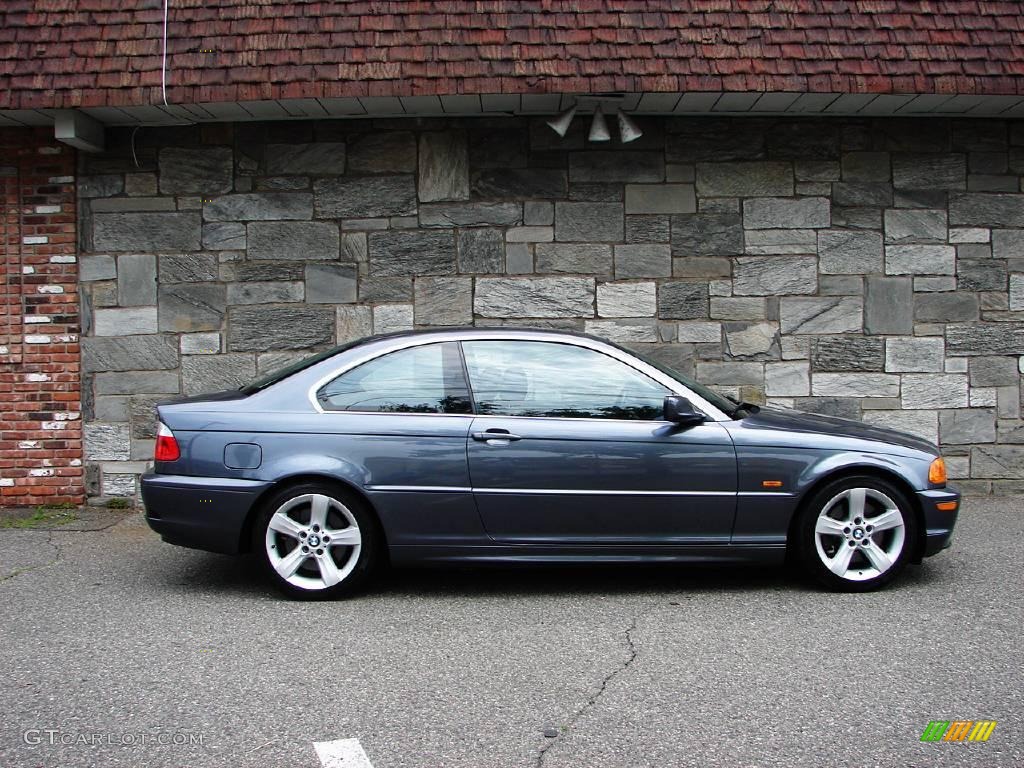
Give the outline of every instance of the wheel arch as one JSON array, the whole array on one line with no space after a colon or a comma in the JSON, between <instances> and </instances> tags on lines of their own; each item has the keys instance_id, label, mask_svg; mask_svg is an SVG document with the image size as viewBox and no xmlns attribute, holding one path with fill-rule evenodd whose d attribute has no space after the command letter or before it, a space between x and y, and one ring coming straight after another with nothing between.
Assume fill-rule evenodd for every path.
<instances>
[{"instance_id":1,"label":"wheel arch","mask_svg":"<svg viewBox=\"0 0 1024 768\"><path fill-rule=\"evenodd\" d=\"M917 535L912 543L914 548L911 553L910 562L920 563L923 555L926 533L924 517L917 492L906 478L897 472L874 464L863 463L843 465L832 469L817 478L801 492L797 503L794 507L787 529L786 541L787 559L793 556L796 539L796 529L803 513L809 503L822 488L831 483L852 476L868 476L890 483L899 489L908 499L917 524Z\"/></svg>"},{"instance_id":2,"label":"wheel arch","mask_svg":"<svg viewBox=\"0 0 1024 768\"><path fill-rule=\"evenodd\" d=\"M379 514L371 500L361 488L349 481L330 474L314 472L305 472L282 477L262 491L252 505L246 517L240 535L239 552L251 552L253 527L268 498L286 488L310 482L321 483L335 486L357 497L365 506L374 522L381 546L380 557L388 558L387 536Z\"/></svg>"}]
</instances>

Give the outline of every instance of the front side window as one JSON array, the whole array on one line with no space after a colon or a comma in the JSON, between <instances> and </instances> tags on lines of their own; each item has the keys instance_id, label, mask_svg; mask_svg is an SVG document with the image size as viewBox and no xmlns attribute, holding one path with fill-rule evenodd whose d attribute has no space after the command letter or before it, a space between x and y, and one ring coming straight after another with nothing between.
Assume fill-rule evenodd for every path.
<instances>
[{"instance_id":1,"label":"front side window","mask_svg":"<svg viewBox=\"0 0 1024 768\"><path fill-rule=\"evenodd\" d=\"M353 411L387 413L464 414L472 410L457 343L445 342L414 347L390 353L370 361L342 374L321 388L316 395L322 409L333 411Z\"/></svg>"},{"instance_id":2,"label":"front side window","mask_svg":"<svg viewBox=\"0 0 1024 768\"><path fill-rule=\"evenodd\" d=\"M642 420L658 420L662 419L664 397L673 393L654 380L616 359L595 351L566 344L526 341L471 341L462 343L478 413L495 415L568 418L596 418Z\"/></svg>"}]
</instances>

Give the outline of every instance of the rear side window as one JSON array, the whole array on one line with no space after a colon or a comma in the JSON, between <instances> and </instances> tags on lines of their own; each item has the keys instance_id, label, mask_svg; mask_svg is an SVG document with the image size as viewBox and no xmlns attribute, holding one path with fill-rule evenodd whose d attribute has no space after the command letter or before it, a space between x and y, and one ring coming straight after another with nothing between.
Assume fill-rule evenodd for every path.
<instances>
[{"instance_id":1,"label":"rear side window","mask_svg":"<svg viewBox=\"0 0 1024 768\"><path fill-rule=\"evenodd\" d=\"M414 347L387 354L363 364L341 375L322 387L316 395L323 410L388 413L467 414L473 411L457 343L445 342Z\"/></svg>"}]
</instances>

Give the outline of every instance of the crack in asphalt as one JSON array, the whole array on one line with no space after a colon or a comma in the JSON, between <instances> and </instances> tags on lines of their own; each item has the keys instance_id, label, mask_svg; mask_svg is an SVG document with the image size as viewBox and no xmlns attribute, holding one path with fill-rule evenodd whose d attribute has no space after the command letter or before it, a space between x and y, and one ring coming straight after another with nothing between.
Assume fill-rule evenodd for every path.
<instances>
[{"instance_id":1,"label":"crack in asphalt","mask_svg":"<svg viewBox=\"0 0 1024 768\"><path fill-rule=\"evenodd\" d=\"M16 569L9 574L0 578L0 583L11 580L18 576L55 565L61 560L62 554L62 549L53 539L54 530L47 531L46 544L50 546L54 551L54 556L52 560L38 564Z\"/></svg>"},{"instance_id":2,"label":"crack in asphalt","mask_svg":"<svg viewBox=\"0 0 1024 768\"><path fill-rule=\"evenodd\" d=\"M634 616L629 627L625 631L624 636L629 652L628 658L604 677L598 689L575 713L569 720L563 730L566 734L571 731L575 725L588 711L594 707L609 685L613 680L627 670L636 659L638 655L638 650L633 639L633 633L637 630L638 617ZM537 759L537 768L542 768L547 751L557 744L560 736L553 739L541 747Z\"/></svg>"}]
</instances>

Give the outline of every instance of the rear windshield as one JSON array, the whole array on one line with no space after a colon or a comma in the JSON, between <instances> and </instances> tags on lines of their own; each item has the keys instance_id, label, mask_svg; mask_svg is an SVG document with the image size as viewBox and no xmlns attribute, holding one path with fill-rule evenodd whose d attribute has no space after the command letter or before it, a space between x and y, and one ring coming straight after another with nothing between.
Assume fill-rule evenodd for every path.
<instances>
[{"instance_id":1,"label":"rear windshield","mask_svg":"<svg viewBox=\"0 0 1024 768\"><path fill-rule=\"evenodd\" d=\"M365 342L364 338L313 355L276 370L240 389L245 395L251 395L286 378L306 369L326 359Z\"/></svg>"}]
</instances>

